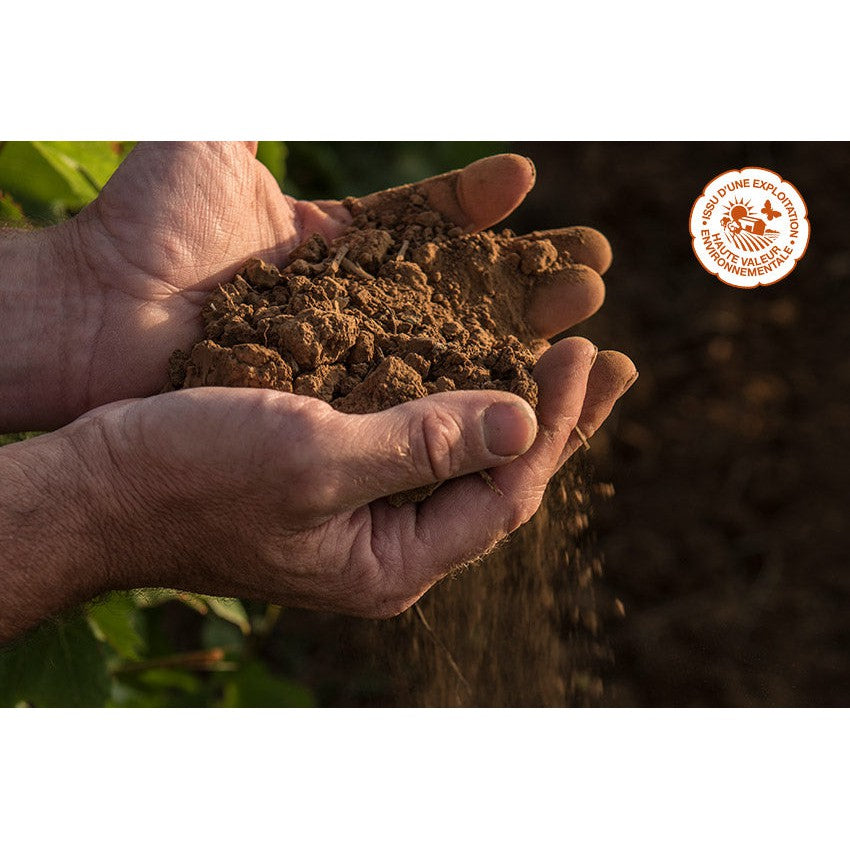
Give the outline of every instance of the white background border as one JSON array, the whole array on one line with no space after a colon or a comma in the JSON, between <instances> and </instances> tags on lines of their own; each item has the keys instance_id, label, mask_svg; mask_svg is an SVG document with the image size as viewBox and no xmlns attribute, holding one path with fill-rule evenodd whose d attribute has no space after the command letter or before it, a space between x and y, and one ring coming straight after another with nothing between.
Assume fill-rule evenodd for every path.
<instances>
[{"instance_id":1,"label":"white background border","mask_svg":"<svg viewBox=\"0 0 850 850\"><path fill-rule=\"evenodd\" d=\"M95 846L298 846L451 847L648 846L659 847L832 847L846 844L847 715L842 711L715 711L208 712L0 712L0 788L4 838L10 847L79 843ZM840 139L849 136L840 82L846 77L846 32L827 3L596 3L583 5L542 3L315 4L193 2L5 4L2 19L4 74L0 129L5 138L306 138L658 139ZM734 75L743 66L770 80L754 100L735 97Z\"/></svg>"},{"instance_id":2,"label":"white background border","mask_svg":"<svg viewBox=\"0 0 850 850\"><path fill-rule=\"evenodd\" d=\"M558 4L529 1L517 5L433 0L426 5L341 2L269 4L250 0L226 5L188 0L119 6L105 2L6 4L2 17L4 79L1 118L3 135L19 138L264 138L405 139L469 138L492 139L847 139L848 116L840 83L846 76L846 33L828 3L738 2L722 0L696 5L673 2ZM744 69L765 82L743 97L736 83Z\"/></svg>"}]
</instances>

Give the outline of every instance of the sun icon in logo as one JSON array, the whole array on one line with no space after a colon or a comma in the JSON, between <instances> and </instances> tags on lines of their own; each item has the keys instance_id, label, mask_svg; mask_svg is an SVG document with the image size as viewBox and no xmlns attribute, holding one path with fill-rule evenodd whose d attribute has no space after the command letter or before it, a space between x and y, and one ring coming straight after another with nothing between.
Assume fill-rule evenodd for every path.
<instances>
[{"instance_id":1,"label":"sun icon in logo","mask_svg":"<svg viewBox=\"0 0 850 850\"><path fill-rule=\"evenodd\" d=\"M742 199L734 198L732 201L726 204L725 209L727 215L721 219L721 226L729 230L734 233L740 232L743 228L739 221L747 216L751 216L753 211L750 205Z\"/></svg>"}]
</instances>

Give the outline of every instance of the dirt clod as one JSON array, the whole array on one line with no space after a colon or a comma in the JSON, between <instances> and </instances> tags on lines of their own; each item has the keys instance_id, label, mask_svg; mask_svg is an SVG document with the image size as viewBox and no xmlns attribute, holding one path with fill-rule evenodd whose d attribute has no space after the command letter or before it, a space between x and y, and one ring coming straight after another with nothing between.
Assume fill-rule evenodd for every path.
<instances>
[{"instance_id":1,"label":"dirt clod","mask_svg":"<svg viewBox=\"0 0 850 850\"><path fill-rule=\"evenodd\" d=\"M538 387L531 375L539 342L523 318L529 290L570 263L547 238L517 237L510 231L466 234L425 205L425 199L410 191L377 211L361 209L356 201L347 201L353 220L351 228L330 243L317 234L292 251L283 269L253 259L213 294L203 310L204 336L189 352L176 351L170 361L168 389L203 386L263 387L320 398L345 413L370 413L434 393L462 389L493 389L515 393L536 407Z\"/></svg>"},{"instance_id":2,"label":"dirt clod","mask_svg":"<svg viewBox=\"0 0 850 850\"><path fill-rule=\"evenodd\" d=\"M265 387L319 398L343 413L358 414L375 412L434 393L470 389L493 389L516 393L536 408L538 388L531 373L543 344L524 320L529 294L571 264L570 256L542 234L518 237L510 231L467 234L427 207L425 198L413 191L394 193L376 210L348 201L353 226L330 243L315 234L295 249L281 269L253 259L212 295L203 312L204 338L188 352L175 352L170 361L168 389L211 385ZM348 623L394 682L394 701L400 705L586 705L598 702L603 687L597 671L608 661L600 632L592 581L602 568L588 543L589 509L585 479L572 466L562 470L533 521L517 532L511 544L488 554L486 568L457 572L396 621L365 626ZM434 485L387 497L392 505L427 498ZM482 473L490 487L502 494L492 476Z\"/></svg>"}]
</instances>

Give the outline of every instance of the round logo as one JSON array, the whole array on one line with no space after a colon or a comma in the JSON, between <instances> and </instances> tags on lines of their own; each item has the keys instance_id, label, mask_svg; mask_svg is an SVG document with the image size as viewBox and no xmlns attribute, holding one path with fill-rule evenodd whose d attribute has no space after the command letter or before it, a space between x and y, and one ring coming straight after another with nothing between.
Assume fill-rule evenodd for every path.
<instances>
[{"instance_id":1,"label":"round logo","mask_svg":"<svg viewBox=\"0 0 850 850\"><path fill-rule=\"evenodd\" d=\"M805 253L810 232L805 203L797 189L774 172L761 168L748 167L738 171L728 171L714 178L694 204L690 218L690 230L694 252L705 269L729 285L745 288L770 285L787 277Z\"/></svg>"}]
</instances>

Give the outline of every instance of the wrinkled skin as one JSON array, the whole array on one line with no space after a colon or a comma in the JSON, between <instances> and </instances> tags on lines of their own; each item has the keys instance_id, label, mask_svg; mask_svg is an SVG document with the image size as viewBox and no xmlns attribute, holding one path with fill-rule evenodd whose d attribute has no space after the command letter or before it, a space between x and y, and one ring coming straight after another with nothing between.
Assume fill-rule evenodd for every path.
<instances>
[{"instance_id":1,"label":"wrinkled skin","mask_svg":"<svg viewBox=\"0 0 850 850\"><path fill-rule=\"evenodd\" d=\"M534 372L541 393L536 416L518 397L489 391L445 392L366 416L344 415L315 399L254 389L200 388L135 400L116 401L155 392L163 383L169 354L199 338L201 306L211 290L253 255L280 265L292 248L314 231L334 239L350 221L340 202L301 202L283 195L249 143L142 143L132 152L95 201L59 233L65 253L73 254L74 286L87 303L85 361L73 366L64 389L64 418L90 411L59 432L29 441L18 463L39 463L40 441L66 439L77 460L67 467L85 478L100 536L93 563L100 574L82 590L160 585L369 616L388 616L404 610L453 567L480 555L535 513L550 478L585 435L593 434L637 375L630 359L616 352L598 352L588 340L567 337L544 352ZM475 162L462 171L426 180L418 189L436 209L468 231L491 227L514 209L534 184L534 169L525 158L508 155ZM605 238L585 228L554 233L578 264L530 301L526 318L543 338L560 333L599 309L604 292L601 276L611 261ZM422 504L391 508L382 496L450 479ZM363 199L368 206L387 202L387 192ZM489 469L495 489L473 472Z\"/></svg>"}]
</instances>

